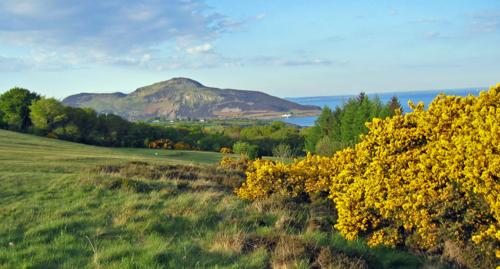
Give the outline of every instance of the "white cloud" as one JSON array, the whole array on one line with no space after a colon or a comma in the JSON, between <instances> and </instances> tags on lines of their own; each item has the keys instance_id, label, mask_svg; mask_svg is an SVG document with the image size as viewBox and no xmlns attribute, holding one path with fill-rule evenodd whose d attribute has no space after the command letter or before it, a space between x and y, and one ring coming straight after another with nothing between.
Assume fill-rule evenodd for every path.
<instances>
[{"instance_id":1,"label":"white cloud","mask_svg":"<svg viewBox=\"0 0 500 269\"><path fill-rule=\"evenodd\" d=\"M54 52L40 52L32 51L28 56L18 57L12 57L0 56L0 72L16 72L30 70L59 71L64 70L68 68L77 61L74 55L60 55Z\"/></svg>"},{"instance_id":2,"label":"white cloud","mask_svg":"<svg viewBox=\"0 0 500 269\"><path fill-rule=\"evenodd\" d=\"M187 48L186 51L187 53L192 54L207 53L213 50L213 48L212 44L208 43L206 43L201 45Z\"/></svg>"},{"instance_id":3,"label":"white cloud","mask_svg":"<svg viewBox=\"0 0 500 269\"><path fill-rule=\"evenodd\" d=\"M21 1L23 0L17 1L7 0L0 4L1 8L8 12L12 14L23 16L30 16L39 13L42 7L42 3L39 1Z\"/></svg>"},{"instance_id":4,"label":"white cloud","mask_svg":"<svg viewBox=\"0 0 500 269\"><path fill-rule=\"evenodd\" d=\"M347 60L336 61L328 59L316 58L306 58L302 57L298 59L290 59L277 57L265 56L260 56L262 57L257 57L252 60L252 63L262 65L268 65L287 66L291 67L304 66L325 66L344 65L349 64Z\"/></svg>"},{"instance_id":5,"label":"white cloud","mask_svg":"<svg viewBox=\"0 0 500 269\"><path fill-rule=\"evenodd\" d=\"M33 55L26 55L15 58L26 64L13 64L19 68L43 62L50 66L49 61L59 64L67 60L67 66L74 64L142 64L171 59L164 53L166 47L181 46L184 54L209 53L213 48L210 41L216 40L223 33L239 27L240 23L214 11L201 0L170 0L166 1L152 0L135 1L131 0L109 0L105 1L95 0L78 1L56 0L0 0L0 42L4 47L19 48L25 51L37 51L40 60L28 58ZM3 57L2 61L15 60L11 57ZM48 52L53 53L52 57L47 57ZM196 43L201 45L192 47Z\"/></svg>"},{"instance_id":6,"label":"white cloud","mask_svg":"<svg viewBox=\"0 0 500 269\"><path fill-rule=\"evenodd\" d=\"M428 32L424 34L424 37L427 39L436 39L440 37L441 37L441 33L436 31L430 31L432 32Z\"/></svg>"},{"instance_id":7,"label":"white cloud","mask_svg":"<svg viewBox=\"0 0 500 269\"><path fill-rule=\"evenodd\" d=\"M28 63L22 59L13 57L8 57L0 56L0 71L3 72L13 72L26 69L30 67Z\"/></svg>"},{"instance_id":8,"label":"white cloud","mask_svg":"<svg viewBox=\"0 0 500 269\"><path fill-rule=\"evenodd\" d=\"M267 15L264 13L263 13L256 15L255 18L258 22L259 21L265 19Z\"/></svg>"},{"instance_id":9,"label":"white cloud","mask_svg":"<svg viewBox=\"0 0 500 269\"><path fill-rule=\"evenodd\" d=\"M147 6L141 6L131 9L125 9L124 12L128 18L132 21L136 21L138 22L145 21L149 21L154 18L157 14L156 10Z\"/></svg>"},{"instance_id":10,"label":"white cloud","mask_svg":"<svg viewBox=\"0 0 500 269\"><path fill-rule=\"evenodd\" d=\"M476 12L470 16L472 19L470 23L470 31L474 33L492 33L500 31L500 11L485 11L481 12Z\"/></svg>"},{"instance_id":11,"label":"white cloud","mask_svg":"<svg viewBox=\"0 0 500 269\"><path fill-rule=\"evenodd\" d=\"M418 19L410 21L410 23L421 24L439 24L448 23L448 21L443 19L437 18L422 18Z\"/></svg>"}]
</instances>

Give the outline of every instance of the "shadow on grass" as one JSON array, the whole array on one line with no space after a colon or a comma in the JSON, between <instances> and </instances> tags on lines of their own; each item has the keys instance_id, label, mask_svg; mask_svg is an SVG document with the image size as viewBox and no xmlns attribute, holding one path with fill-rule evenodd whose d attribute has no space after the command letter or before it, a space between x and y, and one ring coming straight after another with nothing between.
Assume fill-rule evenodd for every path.
<instances>
[{"instance_id":1,"label":"shadow on grass","mask_svg":"<svg viewBox=\"0 0 500 269\"><path fill-rule=\"evenodd\" d=\"M195 245L185 246L181 245L163 253L156 255L155 259L159 264L167 266L169 268L202 268L226 266L234 265L238 261L238 256L214 252L207 252L200 247Z\"/></svg>"},{"instance_id":2,"label":"shadow on grass","mask_svg":"<svg viewBox=\"0 0 500 269\"><path fill-rule=\"evenodd\" d=\"M330 233L312 233L304 235L307 239L317 242L317 244L324 246L329 246L332 250L340 252L352 257L360 257L367 261L371 269L372 268L402 268L400 269L422 268L423 264L421 259L417 256L413 255L410 253L402 250L389 248L381 246L371 248L362 240L349 241L345 239L338 233L328 234Z\"/></svg>"}]
</instances>

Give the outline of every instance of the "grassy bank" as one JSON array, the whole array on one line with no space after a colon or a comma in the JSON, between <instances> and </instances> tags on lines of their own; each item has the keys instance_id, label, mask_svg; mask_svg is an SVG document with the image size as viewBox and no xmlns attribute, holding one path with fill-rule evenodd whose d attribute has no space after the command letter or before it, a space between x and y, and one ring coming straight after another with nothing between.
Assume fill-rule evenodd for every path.
<instances>
[{"instance_id":1,"label":"grassy bank","mask_svg":"<svg viewBox=\"0 0 500 269\"><path fill-rule=\"evenodd\" d=\"M439 268L439 264L403 251L383 248L369 249L363 241L347 242L330 228L335 219L331 205L325 202L303 203L278 197L252 203L241 201L231 191L242 179L238 172L221 171L212 165L222 157L219 153L102 148L31 136L0 130L0 268L264 268L268 267L287 268L416 268Z\"/></svg>"}]
</instances>

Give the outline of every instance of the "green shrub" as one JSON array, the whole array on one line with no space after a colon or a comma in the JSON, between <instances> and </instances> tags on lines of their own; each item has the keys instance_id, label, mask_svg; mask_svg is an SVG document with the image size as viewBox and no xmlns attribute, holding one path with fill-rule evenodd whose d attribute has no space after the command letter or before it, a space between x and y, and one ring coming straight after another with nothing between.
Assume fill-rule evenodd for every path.
<instances>
[{"instance_id":1,"label":"green shrub","mask_svg":"<svg viewBox=\"0 0 500 269\"><path fill-rule=\"evenodd\" d=\"M233 146L233 152L237 154L245 155L250 159L254 159L258 157L258 148L256 145L252 145L246 142L237 141Z\"/></svg>"},{"instance_id":2,"label":"green shrub","mask_svg":"<svg viewBox=\"0 0 500 269\"><path fill-rule=\"evenodd\" d=\"M277 158L281 161L283 161L292 157L293 155L292 153L292 149L290 145L281 143L283 144L278 144L277 146L273 148L273 156Z\"/></svg>"}]
</instances>

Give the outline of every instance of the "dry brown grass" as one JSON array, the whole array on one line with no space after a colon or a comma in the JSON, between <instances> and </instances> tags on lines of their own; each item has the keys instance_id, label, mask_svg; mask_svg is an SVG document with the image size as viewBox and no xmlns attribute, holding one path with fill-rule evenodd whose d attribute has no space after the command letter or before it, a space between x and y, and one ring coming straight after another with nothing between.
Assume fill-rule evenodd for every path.
<instances>
[{"instance_id":1,"label":"dry brown grass","mask_svg":"<svg viewBox=\"0 0 500 269\"><path fill-rule=\"evenodd\" d=\"M350 257L343 253L332 252L328 247L320 247L303 240L298 236L283 235L283 234L272 236L262 236L253 234L249 234L242 231L234 233L221 233L215 236L211 246L211 251L218 251L242 254L253 252L257 250L263 250L271 253L271 258L268 265L272 268L322 268L363 269L368 268L367 262L361 258L357 257Z\"/></svg>"},{"instance_id":2,"label":"dry brown grass","mask_svg":"<svg viewBox=\"0 0 500 269\"><path fill-rule=\"evenodd\" d=\"M365 260L357 257L350 257L343 253L337 253L333 252L328 248L322 247L319 252L318 256L312 266L319 268L338 269L368 269L369 267Z\"/></svg>"},{"instance_id":3,"label":"dry brown grass","mask_svg":"<svg viewBox=\"0 0 500 269\"><path fill-rule=\"evenodd\" d=\"M240 231L232 234L227 232L223 232L215 236L215 237L210 248L213 251L219 251L240 254L243 252L247 238L247 233Z\"/></svg>"},{"instance_id":4,"label":"dry brown grass","mask_svg":"<svg viewBox=\"0 0 500 269\"><path fill-rule=\"evenodd\" d=\"M210 188L220 190L225 190L230 191L241 184L243 177L241 173L219 169L214 165L161 165L151 164L144 162L135 161L120 165L101 165L94 168L89 171L87 177L82 178L82 183L97 185L109 189L121 189L136 192L143 192L158 191L171 194L172 190L164 191L167 186L164 182L171 182L180 190L203 191Z\"/></svg>"},{"instance_id":5,"label":"dry brown grass","mask_svg":"<svg viewBox=\"0 0 500 269\"><path fill-rule=\"evenodd\" d=\"M487 257L481 254L481 252L472 245L466 245L451 241L447 239L444 244L442 255L442 259L447 262L450 262L456 265L460 268L470 268L479 269L496 268L498 265L497 260L493 256Z\"/></svg>"},{"instance_id":6,"label":"dry brown grass","mask_svg":"<svg viewBox=\"0 0 500 269\"><path fill-rule=\"evenodd\" d=\"M292 268L297 267L301 263L306 261L308 263L314 260L317 251L315 246L306 243L296 237L287 236L285 237L281 237L277 242L276 246L273 251L271 264L273 268Z\"/></svg>"}]
</instances>

